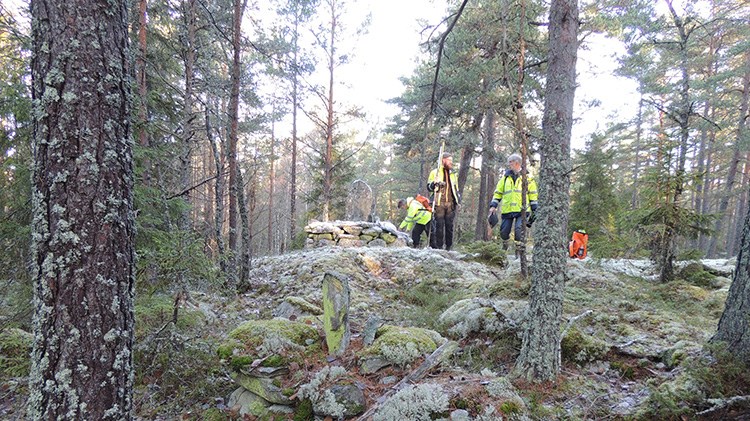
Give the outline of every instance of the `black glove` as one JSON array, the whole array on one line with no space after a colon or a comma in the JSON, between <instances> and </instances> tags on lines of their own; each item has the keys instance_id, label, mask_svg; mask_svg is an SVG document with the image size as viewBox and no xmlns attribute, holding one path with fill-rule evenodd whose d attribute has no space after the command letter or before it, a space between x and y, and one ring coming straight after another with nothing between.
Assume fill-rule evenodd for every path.
<instances>
[{"instance_id":1,"label":"black glove","mask_svg":"<svg viewBox=\"0 0 750 421\"><path fill-rule=\"evenodd\" d=\"M535 220L536 218L536 213L532 213L530 217L528 219L527 217L527 222L526 226L530 228Z\"/></svg>"},{"instance_id":2,"label":"black glove","mask_svg":"<svg viewBox=\"0 0 750 421\"><path fill-rule=\"evenodd\" d=\"M488 217L488 221L489 225L493 228L498 224L499 220L498 215L497 217L497 212L491 212Z\"/></svg>"}]
</instances>

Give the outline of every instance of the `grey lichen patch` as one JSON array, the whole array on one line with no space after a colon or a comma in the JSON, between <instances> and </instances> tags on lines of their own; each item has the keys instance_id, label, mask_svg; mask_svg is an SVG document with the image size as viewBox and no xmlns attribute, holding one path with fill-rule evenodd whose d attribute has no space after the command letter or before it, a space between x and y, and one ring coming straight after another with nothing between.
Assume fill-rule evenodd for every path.
<instances>
[{"instance_id":1,"label":"grey lichen patch","mask_svg":"<svg viewBox=\"0 0 750 421\"><path fill-rule=\"evenodd\" d=\"M427 383L414 386L408 386L395 394L383 404L373 417L373 421L411 420L409 421L430 421L441 417L448 410L449 402L449 398L440 385Z\"/></svg>"},{"instance_id":2,"label":"grey lichen patch","mask_svg":"<svg viewBox=\"0 0 750 421\"><path fill-rule=\"evenodd\" d=\"M299 388L298 395L301 399L308 399L312 400L314 412L319 415L334 417L340 419L344 417L345 406L337 401L335 395L325 387L335 380L346 375L346 368L335 366L326 366L316 373L309 382L303 385Z\"/></svg>"}]
</instances>

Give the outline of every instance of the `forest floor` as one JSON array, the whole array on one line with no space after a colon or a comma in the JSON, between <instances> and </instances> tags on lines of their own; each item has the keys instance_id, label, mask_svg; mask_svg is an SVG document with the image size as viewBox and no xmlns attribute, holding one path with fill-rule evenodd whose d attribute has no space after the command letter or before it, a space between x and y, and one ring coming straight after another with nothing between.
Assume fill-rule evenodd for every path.
<instances>
[{"instance_id":1,"label":"forest floor","mask_svg":"<svg viewBox=\"0 0 750 421\"><path fill-rule=\"evenodd\" d=\"M236 418L236 411L227 407L227 397L236 386L216 355L216 348L229 332L246 320L270 319L285 298L293 296L321 306L321 279L326 272L336 271L350 279L352 348L360 348L366 319L374 315L393 325L428 328L457 341L460 347L447 363L431 371L422 381L439 385L450 399L448 412L459 410L470 419L691 419L710 406L705 399L746 393L745 385L711 385L711 378L722 370L710 366L717 361L706 353L705 346L715 330L726 299L734 262L721 260L695 264L682 263L679 279L664 285L653 280L653 268L645 261L590 259L569 262L565 287L563 326L570 326L562 343L562 372L554 383L532 384L509 377L521 345L519 334L492 334L480 328L457 330L439 317L459 300L476 299L522 302L528 299L529 281L521 279L518 261L487 263L479 254L398 248L328 248L293 252L254 260L249 283L241 286L243 292L233 300L216 293L194 292L136 298L136 385L135 404L137 419L204 419L209 411L215 419ZM335 362L355 374L371 406L390 388L388 379L400 379L416 367L419 361L405 367L390 367L368 375L359 375L355 356ZM0 419L23 419L24 378L4 378L0 394ZM492 378L508 376L523 403L518 407L503 406L484 389ZM311 362L305 369L312 372L332 361ZM489 406L494 406L496 418L481 418ZM174 303L178 303L177 323L172 323ZM478 320L466 320L467 325L477 325ZM724 411L722 417L738 415ZM715 419L716 413L710 413L706 419Z\"/></svg>"}]
</instances>

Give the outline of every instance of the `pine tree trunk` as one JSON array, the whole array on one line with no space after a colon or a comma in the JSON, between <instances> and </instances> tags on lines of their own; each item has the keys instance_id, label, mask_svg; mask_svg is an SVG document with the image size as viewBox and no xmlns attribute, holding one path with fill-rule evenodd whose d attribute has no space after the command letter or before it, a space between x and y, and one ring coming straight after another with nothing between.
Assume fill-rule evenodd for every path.
<instances>
[{"instance_id":1,"label":"pine tree trunk","mask_svg":"<svg viewBox=\"0 0 750 421\"><path fill-rule=\"evenodd\" d=\"M289 218L290 222L289 239L289 243L292 244L295 238L296 232L296 206L297 184L297 120L299 103L298 92L298 56L299 12L296 8L295 13L295 18L293 40L293 67L294 65L292 80L292 127L290 175L290 213ZM297 7L296 1L294 6Z\"/></svg>"},{"instance_id":2,"label":"pine tree trunk","mask_svg":"<svg viewBox=\"0 0 750 421\"><path fill-rule=\"evenodd\" d=\"M728 351L744 360L745 362L750 363L750 318L748 318L748 308L750 308L750 212L745 218L739 254L733 279L726 302L724 311L720 319L716 333L710 341L715 342L722 342L726 343Z\"/></svg>"},{"instance_id":3,"label":"pine tree trunk","mask_svg":"<svg viewBox=\"0 0 750 421\"><path fill-rule=\"evenodd\" d=\"M183 60L185 68L185 86L182 115L182 149L180 153L180 178L182 191L186 191L192 186L192 170L191 172L193 141L195 134L193 122L194 118L194 89L195 55L196 20L195 13L195 0L187 0L183 5L184 22L187 35L183 49ZM181 230L186 231L190 229L190 204L189 195L186 194L183 199L186 203L179 220L179 226Z\"/></svg>"},{"instance_id":4,"label":"pine tree trunk","mask_svg":"<svg viewBox=\"0 0 750 421\"><path fill-rule=\"evenodd\" d=\"M207 137L213 153L215 169L214 202L215 207L214 216L214 229L217 246L220 269L223 274L227 276L226 257L226 253L222 229L224 220L224 176L223 171L225 163L225 154L221 153L218 146L211 127L210 120L210 111L207 107L205 117ZM224 149L222 144L222 150Z\"/></svg>"},{"instance_id":5,"label":"pine tree trunk","mask_svg":"<svg viewBox=\"0 0 750 421\"><path fill-rule=\"evenodd\" d=\"M147 132L148 117L147 98L148 94L147 87L146 67L147 47L147 0L138 0L138 15L139 19L138 30L138 41L139 49L135 64L136 64L136 73L138 88L138 109L139 115L138 142L141 147L147 148L149 145L148 130ZM146 169L143 177L144 181L148 181L148 176L147 165L143 165Z\"/></svg>"},{"instance_id":6,"label":"pine tree trunk","mask_svg":"<svg viewBox=\"0 0 750 421\"><path fill-rule=\"evenodd\" d=\"M575 71L578 41L578 8L576 0L552 0L550 11L548 72L543 121L544 138L541 145L541 156L539 208L538 224L529 308L529 322L523 334L523 345L514 371L517 376L533 381L553 381L560 370L560 328L567 258L565 252L567 224L569 208L570 141L575 88Z\"/></svg>"},{"instance_id":7,"label":"pine tree trunk","mask_svg":"<svg viewBox=\"0 0 750 421\"><path fill-rule=\"evenodd\" d=\"M275 168L275 127L272 121L270 158L269 181L268 217L267 226L267 240L268 254L271 255L274 253L273 230L273 226L274 200Z\"/></svg>"},{"instance_id":8,"label":"pine tree trunk","mask_svg":"<svg viewBox=\"0 0 750 421\"><path fill-rule=\"evenodd\" d=\"M228 156L229 172L229 246L230 254L227 269L227 284L231 287L235 285L237 280L237 261L239 252L238 245L238 222L237 218L239 174L237 162L237 155L239 108L240 72L241 64L240 58L241 40L241 23L244 10L243 0L235 0L233 18L233 59L231 69L231 89L229 109L230 126Z\"/></svg>"},{"instance_id":9,"label":"pine tree trunk","mask_svg":"<svg viewBox=\"0 0 750 421\"><path fill-rule=\"evenodd\" d=\"M734 194L733 190L735 186L740 158L744 142L748 112L748 99L750 95L750 51L745 53L745 72L743 80L743 91L740 110L740 117L737 128L736 140L734 144L733 154L731 159L725 186L725 190L720 200L718 212L718 218L716 219L713 236L711 238L708 254L709 257L716 257L717 242L719 238L726 239L730 234L723 234L724 219L728 216L726 212L729 204L730 197Z\"/></svg>"},{"instance_id":10,"label":"pine tree trunk","mask_svg":"<svg viewBox=\"0 0 750 421\"><path fill-rule=\"evenodd\" d=\"M631 210L635 210L638 205L638 182L640 170L640 159L641 140L643 128L643 83L639 86L640 97L637 116L636 127L636 137L633 145L634 153L634 165L632 177L633 183L632 190L633 190L631 198Z\"/></svg>"},{"instance_id":11,"label":"pine tree trunk","mask_svg":"<svg viewBox=\"0 0 750 421\"><path fill-rule=\"evenodd\" d=\"M31 5L33 50L32 61L32 94L34 102L33 189L33 213L32 236L34 295L34 338L29 386L28 420L69 419L102 420L126 420L131 418L133 377L132 353L133 349L134 238L132 136L130 108L128 2L85 0L74 2L35 0Z\"/></svg>"},{"instance_id":12,"label":"pine tree trunk","mask_svg":"<svg viewBox=\"0 0 750 421\"><path fill-rule=\"evenodd\" d=\"M238 171L237 177L238 183L237 189L238 193L238 202L242 232L241 230L242 240L239 259L239 279L241 284L245 285L249 278L249 273L252 261L252 236L250 220L247 203L245 196L245 190L242 173ZM254 202L256 187L255 170L250 181L251 197L251 201Z\"/></svg>"},{"instance_id":13,"label":"pine tree trunk","mask_svg":"<svg viewBox=\"0 0 750 421\"><path fill-rule=\"evenodd\" d=\"M734 229L732 233L732 240L730 248L729 256L734 256L738 254L741 240L743 225L742 215L744 215L749 211L748 202L750 199L750 195L747 190L750 186L750 152L748 152L744 165L743 178L738 208L735 217Z\"/></svg>"},{"instance_id":14,"label":"pine tree trunk","mask_svg":"<svg viewBox=\"0 0 750 421\"><path fill-rule=\"evenodd\" d=\"M475 229L475 239L486 241L490 239L490 228L487 221L488 215L488 205L492 196L495 185L491 182L491 178L494 174L495 169L493 164L494 160L495 115L495 112L491 110L486 112L485 119L485 129L483 146L482 151L482 163L480 173L480 182L479 201Z\"/></svg>"},{"instance_id":15,"label":"pine tree trunk","mask_svg":"<svg viewBox=\"0 0 750 421\"><path fill-rule=\"evenodd\" d=\"M333 147L334 125L334 74L336 55L336 33L337 27L336 0L330 0L331 16L328 52L327 50L328 60L329 81L328 88L326 130L326 140L324 162L323 197L323 213L322 217L324 221L329 221L331 216L331 210L333 182Z\"/></svg>"}]
</instances>

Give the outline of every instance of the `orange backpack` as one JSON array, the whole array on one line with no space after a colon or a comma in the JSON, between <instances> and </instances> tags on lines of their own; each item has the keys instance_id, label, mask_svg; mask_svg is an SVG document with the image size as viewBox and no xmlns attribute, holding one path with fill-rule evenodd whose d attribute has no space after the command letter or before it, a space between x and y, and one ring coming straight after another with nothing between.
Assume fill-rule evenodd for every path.
<instances>
[{"instance_id":1,"label":"orange backpack","mask_svg":"<svg viewBox=\"0 0 750 421\"><path fill-rule=\"evenodd\" d=\"M586 258L587 252L588 235L585 230L577 230L573 232L572 239L569 244L569 254L571 258L583 259Z\"/></svg>"},{"instance_id":2,"label":"orange backpack","mask_svg":"<svg viewBox=\"0 0 750 421\"><path fill-rule=\"evenodd\" d=\"M432 208L431 208L429 199L426 197L419 194L418 193L415 197L415 201L416 200L423 205L428 212L432 212Z\"/></svg>"}]
</instances>

